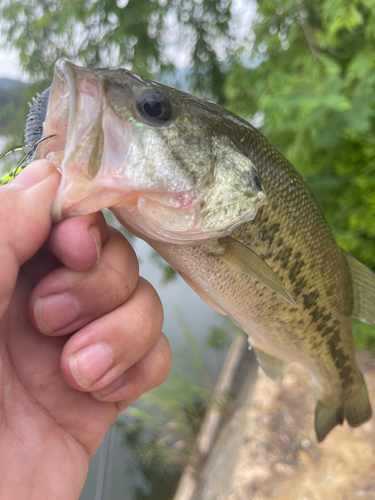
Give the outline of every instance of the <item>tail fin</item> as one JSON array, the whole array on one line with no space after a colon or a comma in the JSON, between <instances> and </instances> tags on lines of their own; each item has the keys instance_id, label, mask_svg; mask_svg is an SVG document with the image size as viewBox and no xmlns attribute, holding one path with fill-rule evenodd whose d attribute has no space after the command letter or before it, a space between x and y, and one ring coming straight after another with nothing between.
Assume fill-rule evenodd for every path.
<instances>
[{"instance_id":1,"label":"tail fin","mask_svg":"<svg viewBox=\"0 0 375 500\"><path fill-rule=\"evenodd\" d=\"M337 425L342 425L345 418L351 427L358 427L367 421L371 418L372 412L365 383L362 376L362 382L360 386L352 392L349 398L342 402L336 405L327 405L318 399L315 410L315 431L318 442L323 441L329 432Z\"/></svg>"},{"instance_id":2,"label":"tail fin","mask_svg":"<svg viewBox=\"0 0 375 500\"><path fill-rule=\"evenodd\" d=\"M361 374L362 379L362 383L358 388L354 390L348 399L344 402L345 410L345 417L351 427L357 427L361 425L367 421L371 418L372 412L365 383Z\"/></svg>"}]
</instances>

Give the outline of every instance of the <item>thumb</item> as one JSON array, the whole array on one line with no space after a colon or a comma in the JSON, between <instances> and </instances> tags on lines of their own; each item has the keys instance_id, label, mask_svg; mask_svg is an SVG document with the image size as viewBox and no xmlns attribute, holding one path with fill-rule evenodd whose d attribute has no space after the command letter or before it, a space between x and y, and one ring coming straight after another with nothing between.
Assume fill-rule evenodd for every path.
<instances>
[{"instance_id":1,"label":"thumb","mask_svg":"<svg viewBox=\"0 0 375 500\"><path fill-rule=\"evenodd\" d=\"M29 166L10 184L0 188L0 318L3 315L8 305L14 289L20 267L23 263L34 255L48 237L52 223L50 214L52 206L61 177L52 164L43 159L33 163Z\"/></svg>"}]
</instances>

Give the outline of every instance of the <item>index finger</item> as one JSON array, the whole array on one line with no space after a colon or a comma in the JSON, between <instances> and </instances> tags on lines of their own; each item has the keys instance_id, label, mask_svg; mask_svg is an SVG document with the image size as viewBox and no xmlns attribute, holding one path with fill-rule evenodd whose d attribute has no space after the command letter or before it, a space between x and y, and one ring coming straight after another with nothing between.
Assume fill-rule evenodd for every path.
<instances>
[{"instance_id":1,"label":"index finger","mask_svg":"<svg viewBox=\"0 0 375 500\"><path fill-rule=\"evenodd\" d=\"M0 275L1 279L0 316L7 307L14 288L20 266L34 255L47 238L51 225L51 218L50 213L53 202L61 177L51 164L43 160L31 165L10 184L0 188Z\"/></svg>"}]
</instances>

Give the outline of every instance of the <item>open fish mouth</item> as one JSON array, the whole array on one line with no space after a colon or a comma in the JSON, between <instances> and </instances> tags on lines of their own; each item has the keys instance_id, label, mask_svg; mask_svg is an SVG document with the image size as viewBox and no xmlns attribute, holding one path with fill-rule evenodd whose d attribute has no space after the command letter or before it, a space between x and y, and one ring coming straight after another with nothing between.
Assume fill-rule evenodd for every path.
<instances>
[{"instance_id":1,"label":"open fish mouth","mask_svg":"<svg viewBox=\"0 0 375 500\"><path fill-rule=\"evenodd\" d=\"M45 158L53 163L62 173L62 182L53 209L54 219L59 220L68 217L100 210L116 203L125 203L136 204L140 194L134 191L129 183L123 182L125 165L125 161L129 151L130 133L128 125L112 113L103 88L103 78L84 68L79 68L65 61L59 61L56 66L55 74L51 88L48 108L44 128L44 135L56 135L39 146L34 159Z\"/></svg>"},{"instance_id":2,"label":"open fish mouth","mask_svg":"<svg viewBox=\"0 0 375 500\"><path fill-rule=\"evenodd\" d=\"M237 224L254 218L258 209L266 200L255 166L230 144L215 136L211 129L203 124L198 110L189 108L189 95L161 85L125 70L92 69L82 68L63 60L57 63L51 88L46 118L44 123L43 136L54 136L38 146L34 159L46 158L57 167L63 176L53 209L54 221L110 208L123 225L131 231L140 232L148 237L174 243L194 243L228 235ZM233 160L233 172L227 172L222 160L232 155L240 157ZM242 169L237 176L242 183L236 185L236 171L240 163ZM247 169L245 181L243 169Z\"/></svg>"}]
</instances>

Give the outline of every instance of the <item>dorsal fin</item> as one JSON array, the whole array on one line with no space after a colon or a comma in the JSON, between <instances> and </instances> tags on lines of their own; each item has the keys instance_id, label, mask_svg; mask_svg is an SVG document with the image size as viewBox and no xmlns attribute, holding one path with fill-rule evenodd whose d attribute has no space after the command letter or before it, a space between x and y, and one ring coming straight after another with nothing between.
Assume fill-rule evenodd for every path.
<instances>
[{"instance_id":1,"label":"dorsal fin","mask_svg":"<svg viewBox=\"0 0 375 500\"><path fill-rule=\"evenodd\" d=\"M375 274L363 264L342 249L342 253L348 264L350 269L351 280L353 291L353 302L354 300L352 315L360 321L370 325L375 326Z\"/></svg>"}]
</instances>

